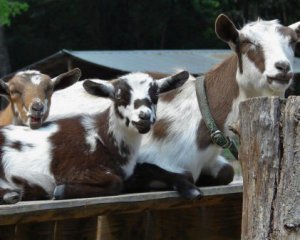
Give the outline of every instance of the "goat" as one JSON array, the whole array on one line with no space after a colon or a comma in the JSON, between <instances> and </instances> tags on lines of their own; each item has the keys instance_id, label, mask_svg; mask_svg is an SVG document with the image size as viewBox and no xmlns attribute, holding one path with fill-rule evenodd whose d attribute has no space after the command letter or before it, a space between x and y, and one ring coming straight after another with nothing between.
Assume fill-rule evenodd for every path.
<instances>
[{"instance_id":1,"label":"goat","mask_svg":"<svg viewBox=\"0 0 300 240\"><path fill-rule=\"evenodd\" d=\"M195 90L194 81L189 81L182 87L166 94L160 98L157 111L158 119L152 130L143 137L141 147L137 155L137 164L133 175L127 181L126 185L130 191L140 191L147 188L160 188L164 186L175 188L186 198L200 197L197 192L187 191L181 185L180 174L185 178L191 178L199 185L225 185L230 183L234 176L234 171L231 165L220 154L222 149L211 141L208 129L205 125L198 107ZM284 97L285 90L290 86L293 76L293 65L294 55L300 36L300 21L288 27L280 25L277 20L269 21L260 20L246 24L242 29L238 30L230 19L222 14L216 19L215 28L217 36L228 44L235 53L204 75L207 96L210 109L218 128L229 136L234 134L228 130L231 124L238 121L238 107L240 102L252 97L265 96L275 96Z\"/></svg>"},{"instance_id":2,"label":"goat","mask_svg":"<svg viewBox=\"0 0 300 240\"><path fill-rule=\"evenodd\" d=\"M230 183L234 176L234 170L224 157L220 156L221 148L212 143L210 136L200 113L196 97L194 80L192 78L180 88L162 95L159 100L157 107L157 122L149 133L143 136L141 147L136 157L137 165L133 175L126 180L126 191L141 191L148 189L165 187L174 188L183 196L187 198L201 197L201 193L190 185L190 181L199 185L225 185ZM300 21L287 27L279 24L277 20L269 21L260 20L246 24L242 29L238 30L229 18L222 14L216 19L215 30L218 37L229 45L234 53L220 64L204 75L208 101L211 112L219 129L231 137L228 126L238 120L238 106L240 102L251 97L266 96L278 96L283 97L285 91L292 83L294 52L298 46L300 27ZM83 96L76 102L92 106L93 99ZM51 117L59 117L60 113L53 111ZM91 108L83 111L95 113L95 109ZM72 109L78 109L74 101L72 101Z\"/></svg>"},{"instance_id":3,"label":"goat","mask_svg":"<svg viewBox=\"0 0 300 240\"><path fill-rule=\"evenodd\" d=\"M156 119L156 106L159 94L181 86L188 79L189 74L185 71L176 75L155 81L146 73L133 73L119 78L111 82L87 80L83 85L86 91L93 95L108 98L113 102L106 109L104 108L96 115L85 115L62 119L47 123L39 129L35 130L20 126L7 126L0 129L0 149L1 153L0 170L0 202L5 203L14 203L20 200L48 199L53 197L57 199L84 197L91 197L117 194L121 192L124 179L132 174L135 164L132 160L138 150L141 140L141 135L148 132Z\"/></svg>"},{"instance_id":4,"label":"goat","mask_svg":"<svg viewBox=\"0 0 300 240\"><path fill-rule=\"evenodd\" d=\"M38 129L46 119L48 115L51 102L51 97L53 92L68 87L78 81L81 75L81 71L78 69L74 69L51 79L48 75L43 74L35 70L22 71L17 73L6 83L2 80L0 80L0 94L8 99L9 103L4 110L0 112L0 126L10 125L9 124L29 126L32 129Z\"/></svg>"}]
</instances>

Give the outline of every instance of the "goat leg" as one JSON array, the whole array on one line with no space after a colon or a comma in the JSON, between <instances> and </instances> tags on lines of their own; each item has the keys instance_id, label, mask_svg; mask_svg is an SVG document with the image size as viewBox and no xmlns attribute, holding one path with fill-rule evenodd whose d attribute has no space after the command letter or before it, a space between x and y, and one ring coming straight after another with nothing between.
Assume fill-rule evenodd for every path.
<instances>
[{"instance_id":1,"label":"goat leg","mask_svg":"<svg viewBox=\"0 0 300 240\"><path fill-rule=\"evenodd\" d=\"M135 169L133 175L128 178L125 182L125 188L127 192L138 192L153 189L153 182L158 183L156 182L162 183L166 185L168 189L176 189L179 195L187 199L191 199L200 198L202 194L201 190L197 188L194 184L190 174L182 174L170 172L159 167L153 164L144 163L142 164L138 164Z\"/></svg>"}]
</instances>

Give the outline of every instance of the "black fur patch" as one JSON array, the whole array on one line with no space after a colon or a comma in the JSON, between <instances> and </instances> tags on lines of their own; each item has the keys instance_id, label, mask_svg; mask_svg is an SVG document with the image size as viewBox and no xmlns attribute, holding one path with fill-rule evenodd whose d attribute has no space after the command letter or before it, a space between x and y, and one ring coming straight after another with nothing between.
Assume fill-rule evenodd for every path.
<instances>
[{"instance_id":1,"label":"black fur patch","mask_svg":"<svg viewBox=\"0 0 300 240\"><path fill-rule=\"evenodd\" d=\"M114 86L115 86L115 105L118 106L123 106L125 107L130 104L131 98L131 92L132 88L129 86L127 82L120 80L122 81L117 81ZM118 93L121 95L116 98L116 94Z\"/></svg>"},{"instance_id":2,"label":"black fur patch","mask_svg":"<svg viewBox=\"0 0 300 240\"><path fill-rule=\"evenodd\" d=\"M148 93L152 102L155 104L157 104L158 100L158 88L157 84L150 83L150 87L149 88Z\"/></svg>"},{"instance_id":3,"label":"black fur patch","mask_svg":"<svg viewBox=\"0 0 300 240\"><path fill-rule=\"evenodd\" d=\"M149 99L145 98L143 99L138 99L134 101L134 109L137 109L142 106L147 106L145 107L151 108L151 104L152 105Z\"/></svg>"}]
</instances>

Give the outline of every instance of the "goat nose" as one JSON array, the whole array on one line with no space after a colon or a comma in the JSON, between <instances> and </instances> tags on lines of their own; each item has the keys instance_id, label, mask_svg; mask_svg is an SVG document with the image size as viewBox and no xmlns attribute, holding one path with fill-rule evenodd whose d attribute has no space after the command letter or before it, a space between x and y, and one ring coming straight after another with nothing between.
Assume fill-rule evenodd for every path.
<instances>
[{"instance_id":1,"label":"goat nose","mask_svg":"<svg viewBox=\"0 0 300 240\"><path fill-rule=\"evenodd\" d=\"M43 111L44 107L43 103L41 102L34 102L31 107L32 110L38 112L39 112Z\"/></svg>"},{"instance_id":2,"label":"goat nose","mask_svg":"<svg viewBox=\"0 0 300 240\"><path fill-rule=\"evenodd\" d=\"M150 120L151 115L149 114L151 113L141 111L139 114L139 118L143 120Z\"/></svg>"},{"instance_id":3,"label":"goat nose","mask_svg":"<svg viewBox=\"0 0 300 240\"><path fill-rule=\"evenodd\" d=\"M284 73L287 73L290 69L290 65L289 63L284 61L279 61L281 62L276 62L275 65L276 68L280 71Z\"/></svg>"}]
</instances>

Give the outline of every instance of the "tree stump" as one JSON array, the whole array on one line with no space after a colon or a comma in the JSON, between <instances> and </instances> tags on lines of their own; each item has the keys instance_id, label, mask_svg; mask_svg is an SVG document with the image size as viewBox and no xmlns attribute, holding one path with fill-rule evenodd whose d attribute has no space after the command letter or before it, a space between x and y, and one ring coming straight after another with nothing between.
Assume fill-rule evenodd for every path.
<instances>
[{"instance_id":1,"label":"tree stump","mask_svg":"<svg viewBox=\"0 0 300 240\"><path fill-rule=\"evenodd\" d=\"M242 235L242 240L269 239L276 240L291 239L295 240L300 238L300 97L291 97L285 101L276 97L269 98L254 98L246 101L240 104L239 116L240 120L239 131L241 144L239 154L239 159L241 163L244 183L243 200Z\"/></svg>"}]
</instances>

